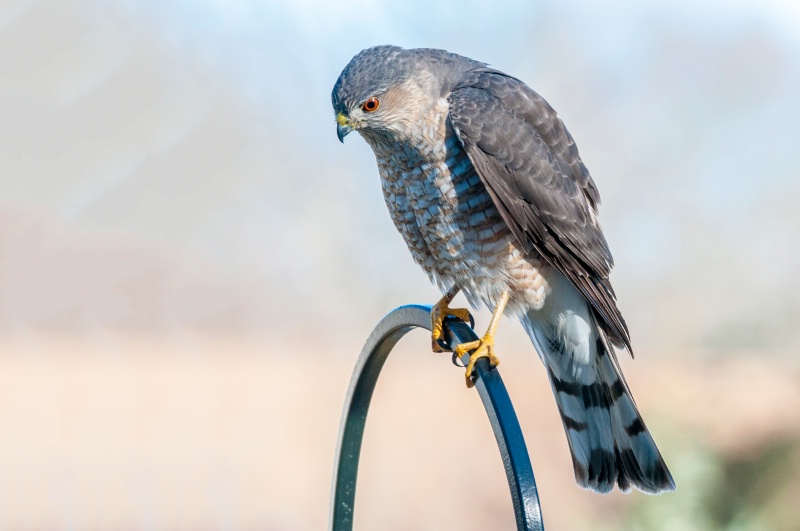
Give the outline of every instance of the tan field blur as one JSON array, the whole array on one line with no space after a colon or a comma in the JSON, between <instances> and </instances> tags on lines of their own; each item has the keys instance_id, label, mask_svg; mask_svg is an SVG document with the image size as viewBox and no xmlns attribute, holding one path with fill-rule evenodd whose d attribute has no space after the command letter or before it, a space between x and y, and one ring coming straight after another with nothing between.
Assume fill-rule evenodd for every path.
<instances>
[{"instance_id":1,"label":"tan field blur","mask_svg":"<svg viewBox=\"0 0 800 531\"><path fill-rule=\"evenodd\" d=\"M324 356L289 345L235 342L211 336L196 336L175 342L109 336L92 342L58 339L2 344L0 404L0 519L3 529L321 529L327 525L329 492L339 418L354 354ZM787 405L800 403L800 373L775 363L763 363L747 358L711 363L630 362L624 365L639 404L675 476L679 491L656 499L639 494L600 496L575 486L567 446L548 385L533 353L510 351L506 345L501 371L514 400L530 451L548 529L623 528L628 517L659 501L658 522L689 525L701 511L678 498L709 499L723 460L748 460L769 451L776 441L796 441L800 433L800 410ZM448 357L425 353L428 337L417 331L401 341L379 381L365 436L355 512L357 529L513 529L513 510L499 454L476 392L464 389L462 371L451 366ZM794 503L800 490L800 457L796 442L788 468L772 473L779 486L768 521L787 529L795 529ZM645 519L638 528L656 528Z\"/></svg>"},{"instance_id":2,"label":"tan field blur","mask_svg":"<svg viewBox=\"0 0 800 531\"><path fill-rule=\"evenodd\" d=\"M632 334L637 359L620 354L622 367L641 411L676 479L678 492L656 497L633 493L602 496L579 489L574 482L567 443L541 363L518 323L504 319L496 339L501 368L527 439L548 530L800 530L800 233L797 126L800 121L800 15L777 0L757 4L676 1L626 5L585 1L488 3L297 2L140 0L0 0L0 530L232 529L311 530L326 528L339 417L353 366L369 332L384 314L403 303L434 303L438 294L416 268L385 212L373 156L356 134L338 144L328 93L351 55L375 43L444 47L488 62L530 83L559 109L604 197L600 217L617 261L612 279ZM499 454L480 401L446 355L431 355L427 335L414 331L400 343L381 376L367 425L355 509L356 530L512 530L515 520ZM420 11L448 24L421 24ZM478 330L486 328L488 314L477 311Z\"/></svg>"}]
</instances>

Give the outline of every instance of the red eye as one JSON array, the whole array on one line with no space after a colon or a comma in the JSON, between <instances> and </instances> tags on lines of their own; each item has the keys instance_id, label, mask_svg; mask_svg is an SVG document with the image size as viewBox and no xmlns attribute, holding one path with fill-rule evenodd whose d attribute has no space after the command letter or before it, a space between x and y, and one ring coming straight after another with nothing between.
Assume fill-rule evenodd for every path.
<instances>
[{"instance_id":1,"label":"red eye","mask_svg":"<svg viewBox=\"0 0 800 531\"><path fill-rule=\"evenodd\" d=\"M373 112L377 110L379 106L379 101L376 97L372 97L365 101L362 106L362 110L365 112Z\"/></svg>"}]
</instances>

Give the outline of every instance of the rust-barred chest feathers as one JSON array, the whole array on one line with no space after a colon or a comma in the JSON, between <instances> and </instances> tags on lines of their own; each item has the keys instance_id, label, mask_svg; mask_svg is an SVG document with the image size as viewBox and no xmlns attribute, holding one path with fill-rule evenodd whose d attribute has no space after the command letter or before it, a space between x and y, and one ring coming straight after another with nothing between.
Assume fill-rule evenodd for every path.
<instances>
[{"instance_id":1,"label":"rust-barred chest feathers","mask_svg":"<svg viewBox=\"0 0 800 531\"><path fill-rule=\"evenodd\" d=\"M445 289L458 284L474 302L492 300L498 287L514 281L514 262L523 258L516 249L512 234L507 228L454 132L447 122L446 101L431 113L438 127L422 133L414 146L401 142L373 145L378 163L385 200L394 224L403 236L416 262L423 267L433 281Z\"/></svg>"}]
</instances>

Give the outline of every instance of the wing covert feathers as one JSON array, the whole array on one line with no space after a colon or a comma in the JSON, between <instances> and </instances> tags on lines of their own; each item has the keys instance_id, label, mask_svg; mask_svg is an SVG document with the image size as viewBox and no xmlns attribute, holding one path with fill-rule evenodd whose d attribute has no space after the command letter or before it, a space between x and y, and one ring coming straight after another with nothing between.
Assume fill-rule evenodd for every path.
<instances>
[{"instance_id":1,"label":"wing covert feathers","mask_svg":"<svg viewBox=\"0 0 800 531\"><path fill-rule=\"evenodd\" d=\"M614 261L596 217L599 195L570 134L549 104L521 81L486 68L469 72L449 96L449 118L452 126L503 218L521 245L527 250L537 252L571 281L590 303L602 326L615 346L632 351L627 326L616 304L615 295L608 278Z\"/></svg>"}]
</instances>

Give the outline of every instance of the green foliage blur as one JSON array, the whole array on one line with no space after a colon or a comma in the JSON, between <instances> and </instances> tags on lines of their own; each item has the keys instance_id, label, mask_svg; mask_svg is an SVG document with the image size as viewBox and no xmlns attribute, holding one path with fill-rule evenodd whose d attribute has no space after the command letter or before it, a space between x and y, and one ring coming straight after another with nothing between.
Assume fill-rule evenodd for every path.
<instances>
[{"instance_id":1,"label":"green foliage blur","mask_svg":"<svg viewBox=\"0 0 800 531\"><path fill-rule=\"evenodd\" d=\"M707 531L723 530L728 531L800 531L800 438L797 439L773 441L765 446L736 455L726 456L701 445L680 448L667 446L666 452L677 456L672 465L679 490L675 493L654 497L642 497L630 509L621 525L622 529L634 531L682 531L686 530Z\"/></svg>"}]
</instances>

